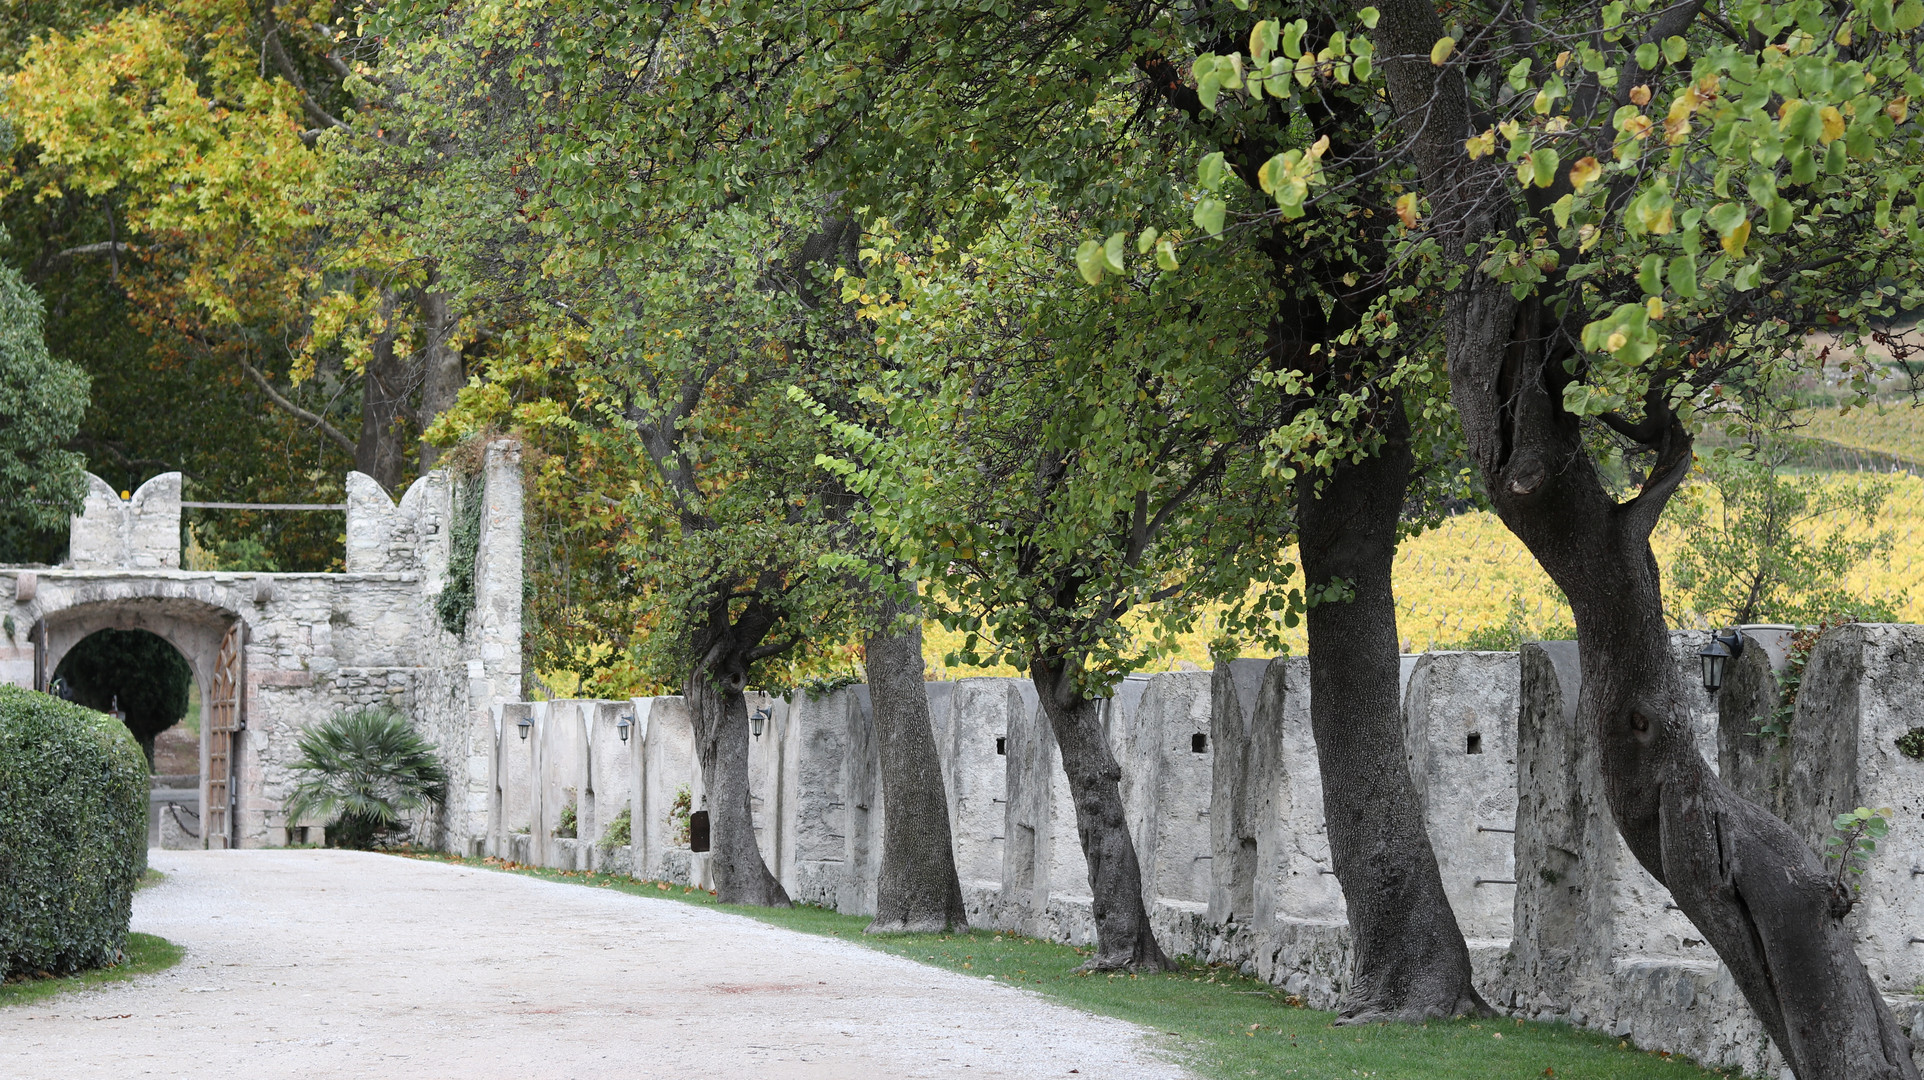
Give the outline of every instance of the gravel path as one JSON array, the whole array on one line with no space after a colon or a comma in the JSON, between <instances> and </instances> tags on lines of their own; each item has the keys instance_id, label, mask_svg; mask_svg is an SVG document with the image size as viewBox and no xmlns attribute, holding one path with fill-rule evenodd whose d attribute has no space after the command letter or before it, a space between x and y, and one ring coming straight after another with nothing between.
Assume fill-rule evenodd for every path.
<instances>
[{"instance_id":1,"label":"gravel path","mask_svg":"<svg viewBox=\"0 0 1924 1080\"><path fill-rule=\"evenodd\" d=\"M1105 1080L1180 1080L1186 1076L1135 1026L1055 1005L1029 992L891 957L847 942L799 934L710 909L481 870L370 854L308 851L152 852L167 880L137 894L133 927L182 944L188 955L175 969L124 984L0 1010L0 1078L374 1078L475 1080L628 1076L650 1078L1035 1078L1077 1076Z\"/></svg>"}]
</instances>

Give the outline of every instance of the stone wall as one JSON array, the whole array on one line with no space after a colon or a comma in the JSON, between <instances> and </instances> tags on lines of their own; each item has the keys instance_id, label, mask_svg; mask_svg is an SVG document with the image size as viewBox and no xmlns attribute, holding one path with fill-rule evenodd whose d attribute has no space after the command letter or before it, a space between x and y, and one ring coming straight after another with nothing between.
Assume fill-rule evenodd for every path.
<instances>
[{"instance_id":1,"label":"stone wall","mask_svg":"<svg viewBox=\"0 0 1924 1080\"><path fill-rule=\"evenodd\" d=\"M68 563L54 568L0 567L0 606L6 607L0 642L0 681L44 689L67 650L92 633L106 628L147 630L168 640L190 663L204 703L210 701L217 657L228 632L239 628L241 730L232 751L239 808L232 840L241 846L273 846L318 838L320 821L289 821L283 813L302 731L339 711L374 705L397 706L434 742L453 782L447 806L416 824L415 839L455 850L482 851L495 807L496 715L520 695L521 497L517 448L504 440L485 448L480 491L485 507L475 574L476 609L464 635L442 630L434 608L449 566L450 482L439 471L415 481L398 505L370 477L349 474L344 574L188 572L180 569L180 475L157 475L124 501L98 478L91 479L84 512L73 519ZM170 843L218 844L219 839L181 833L179 823L206 817L209 734L204 723L196 807L161 839ZM181 806L177 791L161 801Z\"/></svg>"},{"instance_id":2,"label":"stone wall","mask_svg":"<svg viewBox=\"0 0 1924 1080\"><path fill-rule=\"evenodd\" d=\"M1561 1020L1718 1065L1777 1076L1783 1067L1724 969L1614 832L1593 756L1574 724L1581 673L1574 644L1548 642L1513 653L1441 653L1405 658L1405 746L1451 903L1471 945L1478 986L1492 1004L1520 1016ZM1325 1009L1337 1003L1349 980L1350 941L1322 821L1322 782L1308 720L1307 662L1301 659L1229 660L1212 673L1176 672L1126 678L1100 713L1123 771L1122 794L1157 932L1167 950L1239 966ZM1924 764L1897 754L1895 738L1924 721L1924 628L1855 626L1831 633L1813 656L1782 768L1780 786L1816 841L1832 813L1863 803L1893 806L1900 821L1869 875L1857 919L1861 953L1907 1025L1919 1022L1923 912L1916 870L1924 861ZM673 790L686 784L700 807L700 781L684 708L672 696L625 703L508 705L502 712L491 839L496 854L576 868L595 866L706 886L705 856L688 852L667 818ZM1051 731L1026 680L981 678L927 685L948 796L957 862L973 924L1082 944L1094 939L1085 869ZM762 854L796 899L859 914L872 914L881 843L879 761L865 687L814 697L750 702L769 711L751 754L751 785ZM508 822L542 819L525 808L554 786L529 768L578 777L583 760L524 762L511 719L563 710L630 710L642 719L622 764L635 823L633 844L617 849L515 834ZM1764 629L1719 696L1691 700L1696 738L1715 762L1768 760L1754 729L1730 718L1768 698L1783 656L1781 631ZM1674 643L1685 687L1696 687L1702 634L1678 633ZM608 751L598 742L583 757L592 772ZM596 778L597 803L624 781Z\"/></svg>"}]
</instances>

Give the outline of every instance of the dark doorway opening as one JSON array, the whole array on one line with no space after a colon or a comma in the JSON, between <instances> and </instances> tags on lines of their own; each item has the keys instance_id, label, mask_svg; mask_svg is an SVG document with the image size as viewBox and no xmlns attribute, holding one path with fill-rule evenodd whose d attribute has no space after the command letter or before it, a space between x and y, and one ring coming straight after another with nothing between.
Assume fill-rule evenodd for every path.
<instances>
[{"instance_id":1,"label":"dark doorway opening","mask_svg":"<svg viewBox=\"0 0 1924 1080\"><path fill-rule=\"evenodd\" d=\"M172 730L189 715L194 696L194 676L188 661L166 640L148 631L107 629L90 635L68 650L55 671L52 684L55 693L90 708L118 716L136 738L155 773L198 772L198 731ZM163 761L157 761L157 744L164 732L175 736L165 740Z\"/></svg>"}]
</instances>

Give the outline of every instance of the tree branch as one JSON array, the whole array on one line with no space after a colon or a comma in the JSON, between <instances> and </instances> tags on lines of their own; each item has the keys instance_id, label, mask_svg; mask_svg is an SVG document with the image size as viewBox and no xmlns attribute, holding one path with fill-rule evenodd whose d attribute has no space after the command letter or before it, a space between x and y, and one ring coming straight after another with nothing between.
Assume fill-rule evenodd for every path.
<instances>
[{"instance_id":1,"label":"tree branch","mask_svg":"<svg viewBox=\"0 0 1924 1080\"><path fill-rule=\"evenodd\" d=\"M276 390L265 376L245 360L238 360L243 371L274 404L297 418L309 423L350 455L356 453L356 444L320 415L299 407Z\"/></svg>"}]
</instances>

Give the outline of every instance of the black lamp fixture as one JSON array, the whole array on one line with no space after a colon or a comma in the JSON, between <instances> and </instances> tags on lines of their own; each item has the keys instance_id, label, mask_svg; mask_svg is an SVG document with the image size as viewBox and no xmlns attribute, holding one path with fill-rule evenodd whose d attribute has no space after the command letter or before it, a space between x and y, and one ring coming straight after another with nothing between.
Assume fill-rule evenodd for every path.
<instances>
[{"instance_id":1,"label":"black lamp fixture","mask_svg":"<svg viewBox=\"0 0 1924 1080\"><path fill-rule=\"evenodd\" d=\"M772 716L772 709L767 706L762 706L754 711L750 716L751 733L753 737L759 738L763 731L765 721Z\"/></svg>"},{"instance_id":2,"label":"black lamp fixture","mask_svg":"<svg viewBox=\"0 0 1924 1080\"><path fill-rule=\"evenodd\" d=\"M1743 635L1734 628L1728 628L1713 633L1711 640L1699 652L1703 685L1708 693L1716 694L1722 686L1727 662L1741 656L1745 643Z\"/></svg>"},{"instance_id":3,"label":"black lamp fixture","mask_svg":"<svg viewBox=\"0 0 1924 1080\"><path fill-rule=\"evenodd\" d=\"M532 718L523 716L517 723L521 741L525 741L529 738L533 725Z\"/></svg>"},{"instance_id":4,"label":"black lamp fixture","mask_svg":"<svg viewBox=\"0 0 1924 1080\"><path fill-rule=\"evenodd\" d=\"M625 743L629 740L632 723L632 717L625 714L619 717L616 727L617 732L620 740Z\"/></svg>"}]
</instances>

